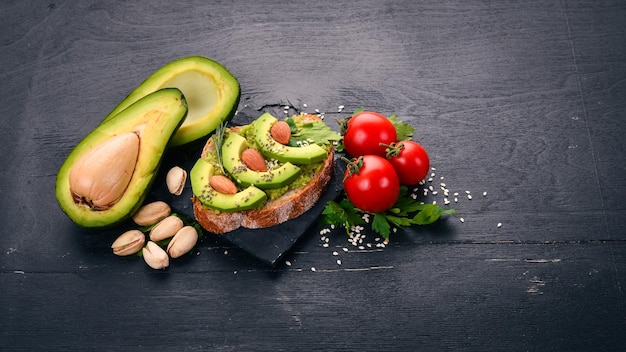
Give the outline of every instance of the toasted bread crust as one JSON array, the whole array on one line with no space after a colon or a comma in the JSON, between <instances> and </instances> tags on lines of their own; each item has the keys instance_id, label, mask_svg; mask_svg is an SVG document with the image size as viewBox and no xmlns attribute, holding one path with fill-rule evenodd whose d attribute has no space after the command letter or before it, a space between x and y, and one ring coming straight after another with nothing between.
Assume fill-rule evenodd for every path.
<instances>
[{"instance_id":1,"label":"toasted bread crust","mask_svg":"<svg viewBox=\"0 0 626 352\"><path fill-rule=\"evenodd\" d=\"M315 205L325 190L331 178L334 167L334 150L331 148L320 170L312 177L310 182L305 186L288 192L277 199L268 202L260 209L232 212L224 212L218 213L203 206L195 196L192 198L194 214L198 222L205 230L217 234L229 232L241 227L252 229L264 228L274 226L300 216ZM213 147L210 139L203 149L202 156L212 151ZM319 119L315 116L311 115L310 119Z\"/></svg>"}]
</instances>

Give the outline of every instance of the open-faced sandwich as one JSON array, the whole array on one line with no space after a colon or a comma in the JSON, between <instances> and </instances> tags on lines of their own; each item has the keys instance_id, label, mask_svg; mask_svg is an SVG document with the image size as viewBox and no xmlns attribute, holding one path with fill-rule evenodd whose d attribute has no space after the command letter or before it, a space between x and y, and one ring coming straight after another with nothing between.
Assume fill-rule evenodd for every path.
<instances>
[{"instance_id":1,"label":"open-faced sandwich","mask_svg":"<svg viewBox=\"0 0 626 352\"><path fill-rule=\"evenodd\" d=\"M334 153L333 142L340 139L340 135L332 130L316 115L299 114L280 121L269 113L265 113L249 125L218 129L205 145L200 158L191 170L190 175L193 192L193 210L197 221L206 230L213 233L225 233L241 227L253 229L270 227L300 216L314 205L323 193L333 173L334 163Z\"/></svg>"}]
</instances>

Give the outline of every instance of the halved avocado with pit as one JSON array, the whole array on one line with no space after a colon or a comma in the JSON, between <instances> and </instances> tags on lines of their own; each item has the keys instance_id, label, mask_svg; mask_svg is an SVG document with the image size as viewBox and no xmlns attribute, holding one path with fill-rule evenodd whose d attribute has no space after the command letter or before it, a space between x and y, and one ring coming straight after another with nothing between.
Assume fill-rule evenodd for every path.
<instances>
[{"instance_id":1,"label":"halved avocado with pit","mask_svg":"<svg viewBox=\"0 0 626 352\"><path fill-rule=\"evenodd\" d=\"M170 146L180 146L199 139L212 133L223 121L230 120L235 114L240 98L240 86L238 80L221 64L211 59L200 56L191 56L176 60L160 68L151 75L125 98L104 120L106 122L139 99L159 89L172 87L180 90L184 94L188 107L187 117L170 142Z\"/></svg>"},{"instance_id":2,"label":"halved avocado with pit","mask_svg":"<svg viewBox=\"0 0 626 352\"><path fill-rule=\"evenodd\" d=\"M56 180L56 196L58 203L67 216L78 225L89 228L100 228L116 224L130 217L142 204L155 178L165 150L175 132L185 119L187 108L183 94L176 88L169 88L159 90L140 99L112 118L102 123L86 136L70 153L60 168Z\"/></svg>"}]
</instances>

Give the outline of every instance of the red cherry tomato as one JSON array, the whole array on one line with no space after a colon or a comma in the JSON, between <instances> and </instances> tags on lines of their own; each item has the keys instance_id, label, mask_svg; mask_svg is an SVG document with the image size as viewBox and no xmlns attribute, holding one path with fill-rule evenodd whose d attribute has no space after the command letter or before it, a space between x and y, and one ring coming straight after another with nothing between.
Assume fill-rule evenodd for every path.
<instances>
[{"instance_id":1,"label":"red cherry tomato","mask_svg":"<svg viewBox=\"0 0 626 352\"><path fill-rule=\"evenodd\" d=\"M375 112L364 111L354 115L348 120L343 142L346 151L350 156L355 157L366 155L377 155L385 158L385 147L379 144L389 144L396 141L397 135L395 127L391 121L383 115Z\"/></svg>"},{"instance_id":2,"label":"red cherry tomato","mask_svg":"<svg viewBox=\"0 0 626 352\"><path fill-rule=\"evenodd\" d=\"M413 185L418 183L424 179L430 170L429 157L425 149L419 144L413 141L408 140L391 144L387 150L387 159L390 161L399 177L401 185Z\"/></svg>"},{"instance_id":3,"label":"red cherry tomato","mask_svg":"<svg viewBox=\"0 0 626 352\"><path fill-rule=\"evenodd\" d=\"M398 199L400 190L400 183L397 175L391 163L384 158L374 155L365 155L351 161L344 175L343 185L347 196L351 203L356 207L366 212L375 213L386 211L392 207Z\"/></svg>"}]
</instances>

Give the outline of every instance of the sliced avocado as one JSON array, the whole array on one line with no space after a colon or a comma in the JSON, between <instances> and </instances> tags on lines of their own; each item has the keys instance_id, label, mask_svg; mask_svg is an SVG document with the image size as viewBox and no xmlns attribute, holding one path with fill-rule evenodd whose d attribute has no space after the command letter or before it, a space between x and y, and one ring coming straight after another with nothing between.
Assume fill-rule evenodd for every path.
<instances>
[{"instance_id":1,"label":"sliced avocado","mask_svg":"<svg viewBox=\"0 0 626 352\"><path fill-rule=\"evenodd\" d=\"M284 145L275 141L272 137L270 131L273 125L278 121L275 117L268 113L264 113L253 123L255 141L260 148L262 154L268 157L273 158L282 162L290 162L296 164L312 164L323 160L327 157L328 151L316 144L311 144L300 147L293 147Z\"/></svg>"},{"instance_id":2,"label":"sliced avocado","mask_svg":"<svg viewBox=\"0 0 626 352\"><path fill-rule=\"evenodd\" d=\"M264 204L267 198L266 193L252 185L235 194L225 194L215 191L209 184L209 179L214 173L214 166L208 161L202 158L197 160L190 172L190 176L193 193L204 206L224 212L245 210L258 208Z\"/></svg>"},{"instance_id":3,"label":"sliced avocado","mask_svg":"<svg viewBox=\"0 0 626 352\"><path fill-rule=\"evenodd\" d=\"M288 162L283 164L275 169L262 172L255 171L248 168L241 159L241 153L249 147L247 140L242 136L235 133L229 133L225 139L222 146L222 159L223 165L227 172L239 183L244 186L254 185L262 189L268 189L279 188L289 184L299 176L300 172L300 168Z\"/></svg>"},{"instance_id":4,"label":"sliced avocado","mask_svg":"<svg viewBox=\"0 0 626 352\"><path fill-rule=\"evenodd\" d=\"M199 56L191 56L174 61L157 70L126 97L103 121L107 121L134 102L146 95L162 88L173 87L182 91L188 104L188 115L182 126L178 130L170 142L171 146L183 145L208 135L214 131L221 122L231 119L237 109L240 97L240 86L238 80L221 64L208 58Z\"/></svg>"},{"instance_id":5,"label":"sliced avocado","mask_svg":"<svg viewBox=\"0 0 626 352\"><path fill-rule=\"evenodd\" d=\"M165 149L172 136L185 119L187 109L183 94L177 89L170 88L157 91L142 98L114 117L101 124L91 132L74 148L60 168L56 180L56 198L62 210L78 225L91 228L105 227L123 221L132 215L142 204L157 173Z\"/></svg>"}]
</instances>

